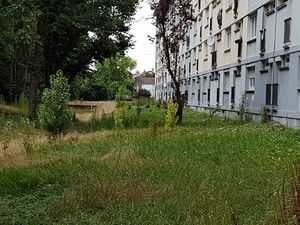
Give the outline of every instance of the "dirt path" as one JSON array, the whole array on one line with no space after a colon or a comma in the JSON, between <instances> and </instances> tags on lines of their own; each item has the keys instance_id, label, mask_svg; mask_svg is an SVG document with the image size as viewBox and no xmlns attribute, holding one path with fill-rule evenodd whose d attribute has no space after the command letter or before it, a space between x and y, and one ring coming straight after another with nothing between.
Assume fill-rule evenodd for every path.
<instances>
[{"instance_id":1,"label":"dirt path","mask_svg":"<svg viewBox=\"0 0 300 225\"><path fill-rule=\"evenodd\" d=\"M69 103L70 106L75 108L79 108L82 110L77 110L76 115L76 117L79 121L86 122L90 121L94 115L97 118L101 118L103 114L110 114L114 112L115 110L116 105L114 101L74 101Z\"/></svg>"}]
</instances>

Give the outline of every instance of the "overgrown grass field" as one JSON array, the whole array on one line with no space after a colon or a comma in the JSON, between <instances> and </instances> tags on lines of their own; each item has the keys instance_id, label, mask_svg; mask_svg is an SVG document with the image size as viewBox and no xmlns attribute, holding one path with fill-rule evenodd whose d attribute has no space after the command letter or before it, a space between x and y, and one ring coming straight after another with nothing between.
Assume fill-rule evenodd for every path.
<instances>
[{"instance_id":1,"label":"overgrown grass field","mask_svg":"<svg viewBox=\"0 0 300 225\"><path fill-rule=\"evenodd\" d=\"M163 127L164 109L142 108L140 122L128 122L127 128L118 130L114 129L109 116L100 121L92 121L84 132L54 141L53 140L33 145L30 155L23 151L22 164L15 160L10 164L3 164L0 169L0 224L119 224L200 225L269 225L284 224L281 218L284 211L289 224L294 224L292 195L294 166L300 158L300 131L273 126L239 122L195 113L189 110L185 112L183 126L167 133ZM132 115L136 109L128 107L125 112ZM151 127L153 119L158 125L157 131ZM11 149L6 149L1 156L5 158ZM286 210L280 210L284 204Z\"/></svg>"}]
</instances>

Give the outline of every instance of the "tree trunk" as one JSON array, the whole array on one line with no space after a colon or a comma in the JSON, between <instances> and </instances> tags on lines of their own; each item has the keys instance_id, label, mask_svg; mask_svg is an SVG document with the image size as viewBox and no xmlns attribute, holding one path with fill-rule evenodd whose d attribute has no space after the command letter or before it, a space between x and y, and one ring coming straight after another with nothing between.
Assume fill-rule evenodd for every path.
<instances>
[{"instance_id":1,"label":"tree trunk","mask_svg":"<svg viewBox=\"0 0 300 225\"><path fill-rule=\"evenodd\" d=\"M178 102L177 100L178 108L176 113L177 121L177 125L182 125L183 116L184 104L184 100L182 96L180 95Z\"/></svg>"},{"instance_id":2,"label":"tree trunk","mask_svg":"<svg viewBox=\"0 0 300 225\"><path fill-rule=\"evenodd\" d=\"M42 48L40 44L36 42L35 46L33 63L31 67L29 85L29 115L30 119L34 120L37 119L38 96L40 85L41 76L42 72L41 67L42 61L41 63L42 53Z\"/></svg>"},{"instance_id":3,"label":"tree trunk","mask_svg":"<svg viewBox=\"0 0 300 225\"><path fill-rule=\"evenodd\" d=\"M37 117L37 113L38 97L39 81L38 77L37 77L34 72L34 76L33 73L31 76L29 88L29 115L30 119L35 120Z\"/></svg>"},{"instance_id":4,"label":"tree trunk","mask_svg":"<svg viewBox=\"0 0 300 225\"><path fill-rule=\"evenodd\" d=\"M177 81L176 78L173 79L174 85L175 94L176 98L176 102L178 105L177 111L175 116L177 119L177 125L182 125L183 116L184 102L184 98L181 94L180 86L180 82Z\"/></svg>"}]
</instances>

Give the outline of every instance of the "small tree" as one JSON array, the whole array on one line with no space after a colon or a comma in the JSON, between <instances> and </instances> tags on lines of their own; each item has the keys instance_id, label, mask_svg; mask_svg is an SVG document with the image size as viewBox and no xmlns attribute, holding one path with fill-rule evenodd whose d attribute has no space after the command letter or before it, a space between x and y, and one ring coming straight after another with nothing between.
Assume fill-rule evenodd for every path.
<instances>
[{"instance_id":1,"label":"small tree","mask_svg":"<svg viewBox=\"0 0 300 225\"><path fill-rule=\"evenodd\" d=\"M177 118L175 116L178 109L178 104L176 103L174 103L171 101L168 102L167 110L165 126L165 128L167 131L171 131L176 125L177 121Z\"/></svg>"},{"instance_id":2,"label":"small tree","mask_svg":"<svg viewBox=\"0 0 300 225\"><path fill-rule=\"evenodd\" d=\"M172 84L175 94L175 101L178 105L176 115L178 124L181 124L182 122L184 103L184 98L181 94L180 85L180 78L181 74L179 62L180 50L180 46L186 39L187 30L189 25L193 19L193 13L190 0L150 0L151 7L154 11L154 17L155 21L154 23L157 29L156 38L158 44L161 44L162 50L160 57L172 80Z\"/></svg>"},{"instance_id":3,"label":"small tree","mask_svg":"<svg viewBox=\"0 0 300 225\"><path fill-rule=\"evenodd\" d=\"M60 71L50 77L50 88L47 88L43 91L41 104L39 105L38 112L38 117L41 127L49 132L54 135L56 135L64 132L72 122L72 114L69 109L68 103L70 99L70 88L67 79L62 75L64 74Z\"/></svg>"},{"instance_id":4,"label":"small tree","mask_svg":"<svg viewBox=\"0 0 300 225\"><path fill-rule=\"evenodd\" d=\"M128 93L127 94L131 92L133 85L134 81L133 80L131 71L136 67L136 62L132 59L128 57L124 56L120 54L118 54L113 57L105 59L103 63L96 63L96 70L93 75L94 81L97 84L105 88L108 94L109 99L113 99L119 96L116 96L122 92L122 94ZM122 90L120 91L120 86Z\"/></svg>"}]
</instances>

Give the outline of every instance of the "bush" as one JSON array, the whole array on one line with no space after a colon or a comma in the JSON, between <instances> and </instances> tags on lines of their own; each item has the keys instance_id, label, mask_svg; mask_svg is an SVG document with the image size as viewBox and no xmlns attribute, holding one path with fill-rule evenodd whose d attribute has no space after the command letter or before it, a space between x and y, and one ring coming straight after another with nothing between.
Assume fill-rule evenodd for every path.
<instances>
[{"instance_id":1,"label":"bush","mask_svg":"<svg viewBox=\"0 0 300 225\"><path fill-rule=\"evenodd\" d=\"M112 114L107 114L103 115L100 119L93 119L90 123L90 130L94 131L106 129L110 130L116 128L149 128L155 123L159 127L164 126L165 122L165 110L156 108L155 106L151 106L148 108L144 106L139 106L139 108L133 103L125 103L122 108L120 114L120 111L116 113ZM117 120L119 122L116 124Z\"/></svg>"},{"instance_id":2,"label":"bush","mask_svg":"<svg viewBox=\"0 0 300 225\"><path fill-rule=\"evenodd\" d=\"M90 126L90 130L94 132L95 131L99 130L108 129L110 130L114 128L115 127L114 114L103 114L101 118L102 119L99 119L93 118L90 123L89 126Z\"/></svg>"},{"instance_id":3,"label":"bush","mask_svg":"<svg viewBox=\"0 0 300 225\"><path fill-rule=\"evenodd\" d=\"M28 100L24 94L21 94L20 98L19 98L17 106L18 108L23 110L26 111L28 110L28 104L29 106Z\"/></svg>"},{"instance_id":4,"label":"bush","mask_svg":"<svg viewBox=\"0 0 300 225\"><path fill-rule=\"evenodd\" d=\"M175 127L177 122L176 113L178 108L178 104L174 103L171 101L169 101L168 104L166 118L165 129L167 130L171 130Z\"/></svg>"},{"instance_id":5,"label":"bush","mask_svg":"<svg viewBox=\"0 0 300 225\"><path fill-rule=\"evenodd\" d=\"M51 87L49 89L47 88L43 91L41 104L39 105L38 112L38 116L39 122L42 128L43 128L52 134L56 135L64 132L72 122L72 114L69 108L68 103L70 99L70 88L68 84L68 80L64 77L61 71L51 77L50 82Z\"/></svg>"},{"instance_id":6,"label":"bush","mask_svg":"<svg viewBox=\"0 0 300 225\"><path fill-rule=\"evenodd\" d=\"M145 89L140 89L139 91L135 93L135 97L138 98L150 98L151 96L151 95L150 91L149 91Z\"/></svg>"},{"instance_id":7,"label":"bush","mask_svg":"<svg viewBox=\"0 0 300 225\"><path fill-rule=\"evenodd\" d=\"M122 106L120 107L121 106L117 107L114 114L114 118L115 128L124 128L123 119L124 115L122 114L124 114Z\"/></svg>"}]
</instances>

